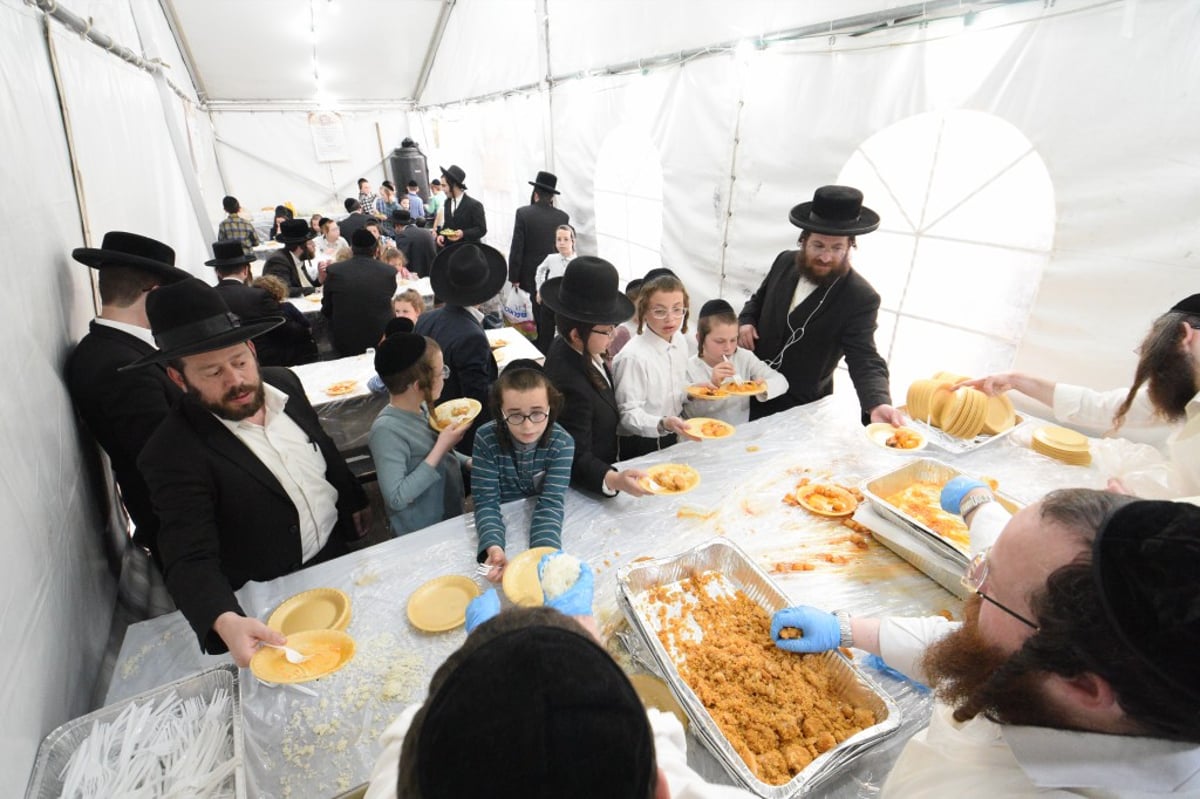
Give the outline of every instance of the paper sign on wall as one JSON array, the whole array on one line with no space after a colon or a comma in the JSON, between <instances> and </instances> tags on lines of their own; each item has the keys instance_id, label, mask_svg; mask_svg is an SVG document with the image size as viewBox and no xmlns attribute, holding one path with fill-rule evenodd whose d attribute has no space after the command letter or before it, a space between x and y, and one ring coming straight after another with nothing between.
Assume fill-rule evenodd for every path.
<instances>
[{"instance_id":1,"label":"paper sign on wall","mask_svg":"<svg viewBox=\"0 0 1200 799\"><path fill-rule=\"evenodd\" d=\"M336 113L325 111L313 112L308 115L308 122L313 141L317 162L349 161L346 149L345 132L341 116Z\"/></svg>"}]
</instances>

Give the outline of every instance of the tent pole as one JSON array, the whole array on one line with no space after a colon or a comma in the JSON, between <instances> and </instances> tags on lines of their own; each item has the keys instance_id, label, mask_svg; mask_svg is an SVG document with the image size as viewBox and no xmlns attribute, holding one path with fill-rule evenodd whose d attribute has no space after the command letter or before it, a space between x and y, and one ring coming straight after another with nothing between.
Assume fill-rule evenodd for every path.
<instances>
[{"instance_id":1,"label":"tent pole","mask_svg":"<svg viewBox=\"0 0 1200 799\"><path fill-rule=\"evenodd\" d=\"M163 12L171 32L178 46L187 72L201 104L205 104L208 99L208 94L199 72L195 66L195 61L187 38L179 22L172 0L159 0L159 4Z\"/></svg>"},{"instance_id":2,"label":"tent pole","mask_svg":"<svg viewBox=\"0 0 1200 799\"><path fill-rule=\"evenodd\" d=\"M413 92L414 103L418 102L425 89L452 10L457 0L444 0L433 35L427 49L418 80Z\"/></svg>"},{"instance_id":3,"label":"tent pole","mask_svg":"<svg viewBox=\"0 0 1200 799\"><path fill-rule=\"evenodd\" d=\"M543 119L543 133L546 155L546 170L557 173L555 153L554 120L553 85L550 80L551 64L548 0L537 0L537 30L539 41L539 60L543 62L541 72L545 81Z\"/></svg>"},{"instance_id":4,"label":"tent pole","mask_svg":"<svg viewBox=\"0 0 1200 799\"><path fill-rule=\"evenodd\" d=\"M740 145L740 125L742 118L742 113L745 103L742 91L743 82L739 81L738 97L733 140L731 150L728 184L727 183L725 216L722 234L721 254L719 268L717 297L723 296L723 289L726 276L726 259L729 243L729 233L732 219L734 194L736 183L738 153Z\"/></svg>"}]
</instances>

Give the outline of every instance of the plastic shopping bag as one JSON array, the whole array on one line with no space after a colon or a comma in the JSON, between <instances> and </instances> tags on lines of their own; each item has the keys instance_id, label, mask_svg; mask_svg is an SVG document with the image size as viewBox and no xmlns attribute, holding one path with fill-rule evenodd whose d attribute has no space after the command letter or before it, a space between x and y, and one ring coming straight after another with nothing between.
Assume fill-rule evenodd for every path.
<instances>
[{"instance_id":1,"label":"plastic shopping bag","mask_svg":"<svg viewBox=\"0 0 1200 799\"><path fill-rule=\"evenodd\" d=\"M529 294L520 288L510 284L504 294L502 312L506 325L516 328L524 335L531 338L536 336L536 322L533 316L533 305Z\"/></svg>"}]
</instances>

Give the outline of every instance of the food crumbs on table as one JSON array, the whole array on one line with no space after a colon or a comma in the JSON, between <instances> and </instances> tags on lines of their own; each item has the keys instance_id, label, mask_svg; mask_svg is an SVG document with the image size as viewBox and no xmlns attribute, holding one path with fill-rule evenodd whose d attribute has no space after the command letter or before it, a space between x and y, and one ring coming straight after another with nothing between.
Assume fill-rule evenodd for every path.
<instances>
[{"instance_id":1,"label":"food crumbs on table","mask_svg":"<svg viewBox=\"0 0 1200 799\"><path fill-rule=\"evenodd\" d=\"M745 448L746 452L752 453L760 451L760 447L756 445L749 445Z\"/></svg>"},{"instance_id":2,"label":"food crumbs on table","mask_svg":"<svg viewBox=\"0 0 1200 799\"><path fill-rule=\"evenodd\" d=\"M937 611L936 610L936 614L941 616L949 621L954 621L954 617L951 611L947 609L941 609Z\"/></svg>"}]
</instances>

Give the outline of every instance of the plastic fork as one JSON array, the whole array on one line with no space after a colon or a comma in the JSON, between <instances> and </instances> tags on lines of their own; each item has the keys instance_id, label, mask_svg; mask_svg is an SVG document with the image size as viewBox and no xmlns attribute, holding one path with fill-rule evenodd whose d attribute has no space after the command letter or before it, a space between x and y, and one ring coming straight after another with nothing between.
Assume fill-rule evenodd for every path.
<instances>
[{"instance_id":1,"label":"plastic fork","mask_svg":"<svg viewBox=\"0 0 1200 799\"><path fill-rule=\"evenodd\" d=\"M285 656L289 663L296 664L300 664L309 659L309 656L303 654L289 647L282 645L276 645L262 642L262 646L278 649L283 651Z\"/></svg>"}]
</instances>

